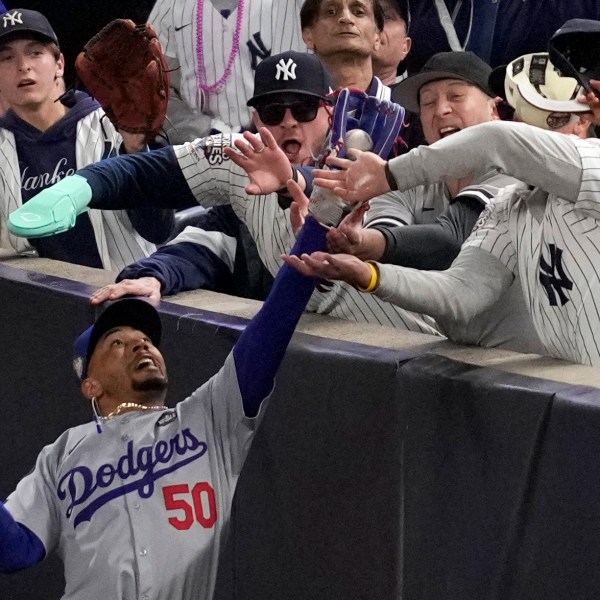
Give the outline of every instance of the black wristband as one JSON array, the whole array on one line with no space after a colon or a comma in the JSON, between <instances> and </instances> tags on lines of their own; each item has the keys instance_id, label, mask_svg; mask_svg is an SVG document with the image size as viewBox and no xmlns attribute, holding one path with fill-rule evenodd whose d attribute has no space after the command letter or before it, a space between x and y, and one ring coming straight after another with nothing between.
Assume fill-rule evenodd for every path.
<instances>
[{"instance_id":1,"label":"black wristband","mask_svg":"<svg viewBox=\"0 0 600 600\"><path fill-rule=\"evenodd\" d=\"M398 185L393 175L390 170L389 165L389 161L386 161L384 169L387 182L389 186L391 191L397 191L398 189Z\"/></svg>"},{"instance_id":2,"label":"black wristband","mask_svg":"<svg viewBox=\"0 0 600 600\"><path fill-rule=\"evenodd\" d=\"M298 170L292 165L290 165L292 169L292 174L291 178L294 182L298 183ZM289 196L289 193L287 189L287 186L284 185L283 187L279 189L276 193L280 195Z\"/></svg>"}]
</instances>

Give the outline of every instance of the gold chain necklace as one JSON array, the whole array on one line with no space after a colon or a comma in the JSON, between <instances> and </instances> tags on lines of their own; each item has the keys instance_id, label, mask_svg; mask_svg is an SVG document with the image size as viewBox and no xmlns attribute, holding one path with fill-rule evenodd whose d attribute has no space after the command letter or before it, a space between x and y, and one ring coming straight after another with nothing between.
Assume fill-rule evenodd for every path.
<instances>
[{"instance_id":1,"label":"gold chain necklace","mask_svg":"<svg viewBox=\"0 0 600 600\"><path fill-rule=\"evenodd\" d=\"M130 402L118 404L117 408L106 416L99 416L100 421L105 421L110 419L119 415L126 409L130 408L143 411L152 411L167 410L169 407L161 406L151 406L141 405L136 403Z\"/></svg>"}]
</instances>

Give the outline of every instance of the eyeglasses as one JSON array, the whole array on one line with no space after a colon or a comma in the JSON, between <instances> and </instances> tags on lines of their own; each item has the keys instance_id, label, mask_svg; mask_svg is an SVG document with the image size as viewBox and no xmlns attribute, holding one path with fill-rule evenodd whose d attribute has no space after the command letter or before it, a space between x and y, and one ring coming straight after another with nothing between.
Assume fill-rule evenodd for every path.
<instances>
[{"instance_id":1,"label":"eyeglasses","mask_svg":"<svg viewBox=\"0 0 600 600\"><path fill-rule=\"evenodd\" d=\"M273 126L278 125L283 121L286 111L289 108L294 119L299 122L303 123L312 121L316 118L318 110L321 105L321 99L311 97L304 101L291 103L277 103L257 105L256 109L261 120L266 125Z\"/></svg>"}]
</instances>

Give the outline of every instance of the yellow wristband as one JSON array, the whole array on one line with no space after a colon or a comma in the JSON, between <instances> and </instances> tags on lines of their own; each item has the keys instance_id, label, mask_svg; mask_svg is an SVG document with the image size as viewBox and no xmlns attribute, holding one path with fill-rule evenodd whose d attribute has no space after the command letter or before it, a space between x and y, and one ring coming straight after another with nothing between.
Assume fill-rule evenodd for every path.
<instances>
[{"instance_id":1,"label":"yellow wristband","mask_svg":"<svg viewBox=\"0 0 600 600\"><path fill-rule=\"evenodd\" d=\"M365 293L370 293L374 292L377 288L379 284L379 271L376 263L367 260L366 264L370 267L371 271L371 278L369 283L366 288L357 287L358 290Z\"/></svg>"}]
</instances>

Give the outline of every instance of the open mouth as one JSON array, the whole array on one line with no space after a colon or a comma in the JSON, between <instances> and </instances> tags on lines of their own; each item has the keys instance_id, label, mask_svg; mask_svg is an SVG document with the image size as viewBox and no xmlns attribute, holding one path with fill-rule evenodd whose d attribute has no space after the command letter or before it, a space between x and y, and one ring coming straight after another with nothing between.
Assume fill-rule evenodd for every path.
<instances>
[{"instance_id":1,"label":"open mouth","mask_svg":"<svg viewBox=\"0 0 600 600\"><path fill-rule=\"evenodd\" d=\"M288 157L292 156L296 156L299 152L301 148L301 143L296 140L288 140L283 142L281 146L284 152Z\"/></svg>"},{"instance_id":2,"label":"open mouth","mask_svg":"<svg viewBox=\"0 0 600 600\"><path fill-rule=\"evenodd\" d=\"M457 132L461 130L459 128L451 127L445 127L440 129L440 138L444 138Z\"/></svg>"},{"instance_id":3,"label":"open mouth","mask_svg":"<svg viewBox=\"0 0 600 600\"><path fill-rule=\"evenodd\" d=\"M157 366L154 360L150 357L144 357L139 361L135 367L135 371L140 371L147 368L157 368Z\"/></svg>"},{"instance_id":4,"label":"open mouth","mask_svg":"<svg viewBox=\"0 0 600 600\"><path fill-rule=\"evenodd\" d=\"M32 80L24 80L18 84L18 88L21 88L31 86L35 84L36 83Z\"/></svg>"}]
</instances>

